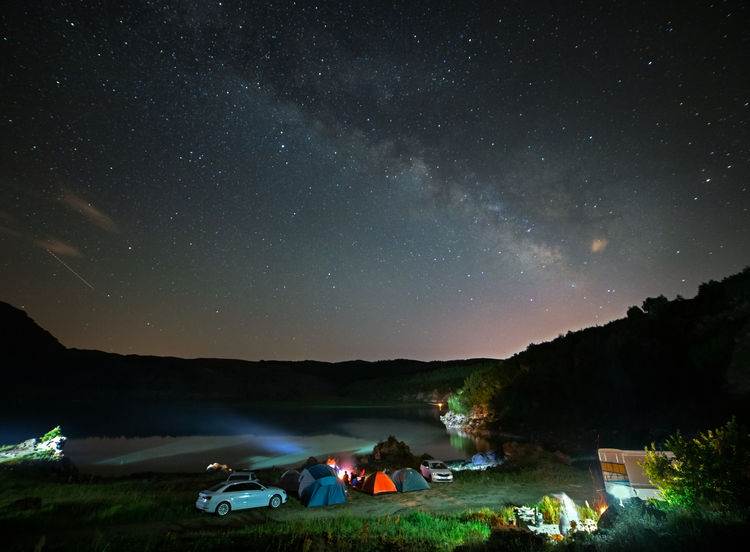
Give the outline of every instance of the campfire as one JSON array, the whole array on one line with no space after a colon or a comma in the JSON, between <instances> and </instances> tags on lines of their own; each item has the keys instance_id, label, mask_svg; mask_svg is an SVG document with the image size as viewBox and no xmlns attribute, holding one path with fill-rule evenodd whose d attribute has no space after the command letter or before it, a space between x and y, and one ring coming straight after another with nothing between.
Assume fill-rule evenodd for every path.
<instances>
[{"instance_id":1,"label":"campfire","mask_svg":"<svg viewBox=\"0 0 750 552\"><path fill-rule=\"evenodd\" d=\"M347 464L339 465L337 460L333 458L328 458L326 462L327 465L334 469L336 473L338 478L343 480L346 473L349 473L351 476L356 474L355 470ZM362 469L359 475L360 477L364 476L365 471L366 470Z\"/></svg>"}]
</instances>

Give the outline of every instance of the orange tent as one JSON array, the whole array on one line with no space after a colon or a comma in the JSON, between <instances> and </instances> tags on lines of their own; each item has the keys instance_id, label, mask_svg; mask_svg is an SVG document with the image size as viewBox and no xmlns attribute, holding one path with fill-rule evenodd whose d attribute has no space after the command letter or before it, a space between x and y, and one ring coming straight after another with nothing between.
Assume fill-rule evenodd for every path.
<instances>
[{"instance_id":1,"label":"orange tent","mask_svg":"<svg viewBox=\"0 0 750 552\"><path fill-rule=\"evenodd\" d=\"M373 495L392 492L398 492L392 480L383 472L376 472L367 476L360 490L366 493Z\"/></svg>"}]
</instances>

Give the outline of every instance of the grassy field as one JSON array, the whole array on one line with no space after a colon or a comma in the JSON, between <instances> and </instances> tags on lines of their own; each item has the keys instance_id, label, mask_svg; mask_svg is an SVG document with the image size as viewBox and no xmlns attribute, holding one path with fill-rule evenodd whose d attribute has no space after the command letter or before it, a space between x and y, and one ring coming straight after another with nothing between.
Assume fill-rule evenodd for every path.
<instances>
[{"instance_id":1,"label":"grassy field","mask_svg":"<svg viewBox=\"0 0 750 552\"><path fill-rule=\"evenodd\" d=\"M373 497L350 489L346 503L327 507L306 508L294 497L277 510L262 508L234 512L222 519L194 509L197 492L224 478L208 474L141 474L118 479L63 475L43 471L5 468L0 471L0 530L3 550L51 551L64 550L128 551L133 550L183 551L230 550L297 550L305 552L323 550L478 551L501 550L696 550L725 542L747 533L747 518L741 513L699 516L675 510L659 521L637 513L620 516L625 521L605 534L578 534L558 544L506 524L514 505L535 506L543 497L565 491L579 506L596 499L590 471L548 461L533 465L515 466L509 463L498 469L482 472L456 472L454 483L433 484L431 490L401 494L396 493ZM263 483L275 484L281 469L258 472Z\"/></svg>"},{"instance_id":2,"label":"grassy field","mask_svg":"<svg viewBox=\"0 0 750 552\"><path fill-rule=\"evenodd\" d=\"M234 512L225 518L208 515L194 509L197 493L223 477L209 474L143 474L117 479L59 475L36 471L3 469L0 473L0 526L5 550L58 550L194 550L246 548L281 550L290 549L313 550L317 547L354 550L369 549L450 550L459 545L486 540L500 513L510 505L533 505L545 495L554 492L567 492L577 503L593 499L593 488L588 471L560 464L517 471L457 472L455 483L435 484L427 491L370 496L350 489L346 504L306 509L294 496L278 510L262 508ZM281 470L259 472L262 482L275 485Z\"/></svg>"}]
</instances>

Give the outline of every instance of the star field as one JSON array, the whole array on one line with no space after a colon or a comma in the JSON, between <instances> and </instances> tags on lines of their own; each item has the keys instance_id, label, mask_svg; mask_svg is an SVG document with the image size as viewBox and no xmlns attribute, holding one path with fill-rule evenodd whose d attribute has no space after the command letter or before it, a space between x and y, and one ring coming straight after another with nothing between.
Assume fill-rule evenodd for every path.
<instances>
[{"instance_id":1,"label":"star field","mask_svg":"<svg viewBox=\"0 0 750 552\"><path fill-rule=\"evenodd\" d=\"M748 8L741 2L588 3L504 2L313 3L201 2L175 4L157 2L62 2L42 7L16 3L1 15L2 99L0 106L0 298L22 309L67 346L130 354L295 360L503 358L559 334L623 317L628 307L656 295L693 297L700 283L734 274L750 263L749 127L750 102Z\"/></svg>"}]
</instances>

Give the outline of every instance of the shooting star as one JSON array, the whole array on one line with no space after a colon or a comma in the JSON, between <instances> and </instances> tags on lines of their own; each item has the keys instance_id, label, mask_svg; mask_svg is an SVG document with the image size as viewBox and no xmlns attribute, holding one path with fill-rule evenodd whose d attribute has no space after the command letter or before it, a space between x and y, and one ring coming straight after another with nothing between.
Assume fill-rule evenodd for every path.
<instances>
[{"instance_id":1,"label":"shooting star","mask_svg":"<svg viewBox=\"0 0 750 552\"><path fill-rule=\"evenodd\" d=\"M63 261L49 249L45 250L55 259L59 262L79 279L87 286L92 289L96 289L80 275Z\"/></svg>"}]
</instances>

